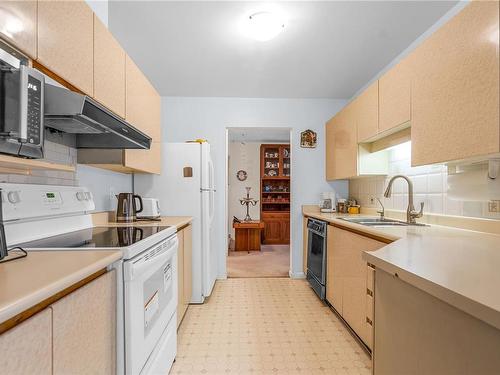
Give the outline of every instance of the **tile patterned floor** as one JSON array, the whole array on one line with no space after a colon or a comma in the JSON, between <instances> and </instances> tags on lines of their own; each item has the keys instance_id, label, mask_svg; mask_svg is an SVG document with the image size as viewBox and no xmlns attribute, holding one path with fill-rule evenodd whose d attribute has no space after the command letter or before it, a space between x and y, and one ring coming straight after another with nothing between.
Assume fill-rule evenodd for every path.
<instances>
[{"instance_id":1,"label":"tile patterned floor","mask_svg":"<svg viewBox=\"0 0 500 375\"><path fill-rule=\"evenodd\" d=\"M330 310L320 302L304 280L295 280L284 278L230 279L217 282L214 292L207 304L190 306L179 331L177 358L170 374L242 374L246 375L269 374L371 374L371 360Z\"/></svg>"}]
</instances>

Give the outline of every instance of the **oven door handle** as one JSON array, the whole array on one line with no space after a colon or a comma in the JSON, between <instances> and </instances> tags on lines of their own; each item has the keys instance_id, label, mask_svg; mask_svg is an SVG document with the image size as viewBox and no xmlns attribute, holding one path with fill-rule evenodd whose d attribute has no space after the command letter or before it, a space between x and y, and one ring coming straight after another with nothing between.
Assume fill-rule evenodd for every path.
<instances>
[{"instance_id":1,"label":"oven door handle","mask_svg":"<svg viewBox=\"0 0 500 375\"><path fill-rule=\"evenodd\" d=\"M157 254L151 257L142 256L136 260L129 261L124 263L124 281L133 281L139 274L144 277L149 277L149 275L163 265L163 262L173 255L171 254L176 252L178 247L178 238L177 237L168 241L168 247L164 250ZM177 265L172 265L175 267Z\"/></svg>"}]
</instances>

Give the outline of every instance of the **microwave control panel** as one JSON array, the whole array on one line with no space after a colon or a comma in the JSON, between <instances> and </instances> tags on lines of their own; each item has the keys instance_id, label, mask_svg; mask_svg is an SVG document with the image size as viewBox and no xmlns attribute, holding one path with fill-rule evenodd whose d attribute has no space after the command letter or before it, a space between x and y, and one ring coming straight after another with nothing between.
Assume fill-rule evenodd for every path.
<instances>
[{"instance_id":1,"label":"microwave control panel","mask_svg":"<svg viewBox=\"0 0 500 375\"><path fill-rule=\"evenodd\" d=\"M42 88L43 82L31 75L28 75L28 90L27 97L28 95L27 131L27 142L34 145L39 145L41 142L41 136L42 132L40 131L42 126Z\"/></svg>"}]
</instances>

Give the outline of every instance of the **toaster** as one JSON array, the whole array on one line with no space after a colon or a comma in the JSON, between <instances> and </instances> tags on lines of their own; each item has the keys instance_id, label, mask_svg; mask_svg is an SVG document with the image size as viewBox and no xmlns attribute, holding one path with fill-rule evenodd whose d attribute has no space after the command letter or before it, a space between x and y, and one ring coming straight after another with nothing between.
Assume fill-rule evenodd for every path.
<instances>
[{"instance_id":1,"label":"toaster","mask_svg":"<svg viewBox=\"0 0 500 375\"><path fill-rule=\"evenodd\" d=\"M142 198L143 207L142 211L138 212L137 215L138 218L147 219L152 219L159 218L160 216L160 210L159 203L158 199L154 198Z\"/></svg>"}]
</instances>

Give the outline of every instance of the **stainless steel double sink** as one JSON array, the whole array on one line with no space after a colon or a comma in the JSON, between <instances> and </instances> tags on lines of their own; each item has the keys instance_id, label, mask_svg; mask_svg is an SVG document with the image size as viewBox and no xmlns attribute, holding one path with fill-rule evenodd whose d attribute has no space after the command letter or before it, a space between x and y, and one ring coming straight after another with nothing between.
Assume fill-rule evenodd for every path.
<instances>
[{"instance_id":1,"label":"stainless steel double sink","mask_svg":"<svg viewBox=\"0 0 500 375\"><path fill-rule=\"evenodd\" d=\"M406 222L402 221L384 218L378 218L356 217L343 217L339 219L349 222L367 226L426 226L426 224L417 223L413 224L410 224Z\"/></svg>"}]
</instances>

